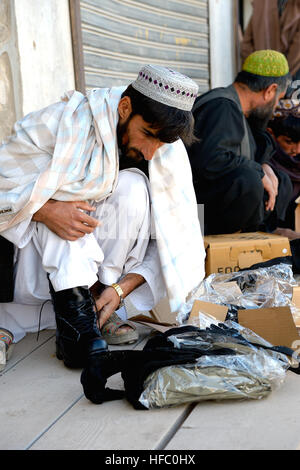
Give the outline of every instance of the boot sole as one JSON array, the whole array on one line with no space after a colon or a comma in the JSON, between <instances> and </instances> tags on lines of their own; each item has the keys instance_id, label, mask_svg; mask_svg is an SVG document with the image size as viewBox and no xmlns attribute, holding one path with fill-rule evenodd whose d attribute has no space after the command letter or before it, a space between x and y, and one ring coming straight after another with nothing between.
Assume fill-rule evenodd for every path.
<instances>
[{"instance_id":1,"label":"boot sole","mask_svg":"<svg viewBox=\"0 0 300 470\"><path fill-rule=\"evenodd\" d=\"M67 368L74 369L81 369L84 367L84 363L79 361L74 363L75 362L69 361L67 360L60 351L59 347L57 345L56 352L56 356L58 360L62 360L64 364Z\"/></svg>"}]
</instances>

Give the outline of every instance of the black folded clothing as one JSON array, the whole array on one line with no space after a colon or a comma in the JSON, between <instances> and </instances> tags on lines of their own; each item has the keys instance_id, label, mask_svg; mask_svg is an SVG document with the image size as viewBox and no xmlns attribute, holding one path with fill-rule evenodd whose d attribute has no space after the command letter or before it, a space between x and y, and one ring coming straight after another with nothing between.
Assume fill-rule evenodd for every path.
<instances>
[{"instance_id":1,"label":"black folded clothing","mask_svg":"<svg viewBox=\"0 0 300 470\"><path fill-rule=\"evenodd\" d=\"M145 380L154 372L164 367L178 365L193 364L202 356L231 356L245 352L245 348L251 351L261 348L292 357L293 350L283 347L266 346L258 342L251 342L242 335L238 329L220 323L219 326L213 325L205 329L200 329L191 325L173 328L164 333L158 333L148 340L143 350L139 351L133 351L123 350L106 352L89 358L88 365L82 372L81 381L86 397L94 403L99 404L105 401L120 399L124 397L130 402L135 409L148 409L138 400L144 390ZM124 384L124 391L106 388L106 382L108 378L120 371ZM179 339L176 347L171 337ZM291 368L295 373L300 373L299 366L297 369ZM282 355L277 355L280 364ZM285 365L289 363L287 359Z\"/></svg>"}]
</instances>

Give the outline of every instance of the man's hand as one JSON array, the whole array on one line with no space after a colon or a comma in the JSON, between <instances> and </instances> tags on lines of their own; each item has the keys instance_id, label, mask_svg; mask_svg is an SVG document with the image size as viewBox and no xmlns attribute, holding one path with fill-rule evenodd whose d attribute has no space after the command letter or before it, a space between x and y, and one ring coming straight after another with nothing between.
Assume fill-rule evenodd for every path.
<instances>
[{"instance_id":1,"label":"man's hand","mask_svg":"<svg viewBox=\"0 0 300 470\"><path fill-rule=\"evenodd\" d=\"M117 310L120 303L120 298L119 296L113 287L107 287L101 294L99 298L97 299L96 303L98 314L98 320L99 328L101 329L106 321L107 321L114 311Z\"/></svg>"},{"instance_id":2,"label":"man's hand","mask_svg":"<svg viewBox=\"0 0 300 470\"><path fill-rule=\"evenodd\" d=\"M52 231L57 234L60 238L71 241L74 241L86 234L92 233L99 224L99 221L82 211L92 211L96 209L88 203L83 201L64 202L64 201L49 200L41 209L34 214L32 220L43 223Z\"/></svg>"},{"instance_id":3,"label":"man's hand","mask_svg":"<svg viewBox=\"0 0 300 470\"><path fill-rule=\"evenodd\" d=\"M269 197L268 201L266 201L265 208L268 212L268 210L273 211L275 206L276 198L276 197L278 193L278 179L275 174L271 167L267 164L263 164L262 167L264 171L265 175L262 179L262 183L265 190L268 193Z\"/></svg>"},{"instance_id":4,"label":"man's hand","mask_svg":"<svg viewBox=\"0 0 300 470\"><path fill-rule=\"evenodd\" d=\"M271 166L265 163L261 165L263 166L262 167L264 172L270 179L274 187L275 192L276 190L276 196L278 193L278 179Z\"/></svg>"},{"instance_id":5,"label":"man's hand","mask_svg":"<svg viewBox=\"0 0 300 470\"><path fill-rule=\"evenodd\" d=\"M96 300L96 304L98 315L98 321L100 330L104 324L118 307L120 303L120 298L118 294L114 288L109 286L110 287L105 288L100 295ZM134 273L128 273L123 279L119 281L119 284L122 289L124 296L124 298L131 292L136 288L144 283L145 281L144 277L138 274Z\"/></svg>"}]
</instances>

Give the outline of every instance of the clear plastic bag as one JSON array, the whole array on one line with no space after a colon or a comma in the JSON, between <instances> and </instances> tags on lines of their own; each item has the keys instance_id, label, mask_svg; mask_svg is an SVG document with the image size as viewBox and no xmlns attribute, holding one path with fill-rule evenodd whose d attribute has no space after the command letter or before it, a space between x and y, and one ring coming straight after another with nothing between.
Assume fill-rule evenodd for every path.
<instances>
[{"instance_id":1,"label":"clear plastic bag","mask_svg":"<svg viewBox=\"0 0 300 470\"><path fill-rule=\"evenodd\" d=\"M298 367L300 359L295 353L293 356L288 356L277 350L273 350L273 345L263 338L261 337L251 330L233 321L230 320L217 323L222 327L227 329L223 331L234 331L234 335L223 334L218 335L210 334L211 329L207 328L204 334L200 335L196 333L185 333L169 336L169 341L173 343L175 348L179 349L198 348L209 351L218 350L221 348L228 348L228 347L236 353L244 353L250 350L257 350L257 348L265 348L263 352L279 361L283 366L286 369L290 367Z\"/></svg>"},{"instance_id":2,"label":"clear plastic bag","mask_svg":"<svg viewBox=\"0 0 300 470\"><path fill-rule=\"evenodd\" d=\"M297 285L294 278L291 266L283 263L269 267L252 270L248 270L227 274L212 274L203 281L191 295L189 301L182 307L177 316L177 320L181 325L186 320L194 302L196 299L208 302L241 308L250 309L283 306L289 306L295 320L300 319L300 314L299 309L292 303L293 287Z\"/></svg>"},{"instance_id":3,"label":"clear plastic bag","mask_svg":"<svg viewBox=\"0 0 300 470\"><path fill-rule=\"evenodd\" d=\"M274 378L272 372L276 363L276 380L282 382L285 377L285 371L273 359L264 354L258 353L253 353L248 355L226 356L202 356L196 365L192 364L165 367L156 371L150 375L144 385L144 390L139 401L148 409L174 406L190 402L198 402L206 400L245 399L260 399L270 394L273 388L272 378ZM263 374L266 370L270 372L270 377Z\"/></svg>"},{"instance_id":4,"label":"clear plastic bag","mask_svg":"<svg viewBox=\"0 0 300 470\"><path fill-rule=\"evenodd\" d=\"M253 332L231 322L225 323L231 329L216 335L211 330L200 335L195 331L170 336L169 340L174 344L175 348L194 349L199 349L199 357L196 363L191 364L167 366L157 370L148 376L144 383L144 390L139 400L147 409L176 406L183 403L196 402L207 400L244 399L260 399L268 395L283 383L290 364L289 358L285 355L276 351L265 349L260 346L272 346ZM238 336L225 333L234 330ZM255 340L255 345L247 342L247 337L250 342ZM232 351L226 354L226 350Z\"/></svg>"}]
</instances>

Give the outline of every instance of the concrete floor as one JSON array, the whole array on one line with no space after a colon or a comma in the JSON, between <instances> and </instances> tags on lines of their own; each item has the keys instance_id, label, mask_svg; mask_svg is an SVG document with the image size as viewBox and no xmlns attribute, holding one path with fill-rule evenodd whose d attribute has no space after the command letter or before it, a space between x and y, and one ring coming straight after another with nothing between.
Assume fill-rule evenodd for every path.
<instances>
[{"instance_id":1,"label":"concrete floor","mask_svg":"<svg viewBox=\"0 0 300 470\"><path fill-rule=\"evenodd\" d=\"M266 398L258 400L216 402L212 401L155 410L136 411L126 400L110 402L100 405L94 405L85 398L80 382L80 371L68 370L55 356L55 343L54 330L41 332L38 342L35 334L29 334L15 346L12 357L0 377L0 449L11 450L119 450L166 450L171 451L182 450L233 449L292 450L300 448L300 376L288 371L284 384L279 389L274 391ZM149 328L139 325L140 341L133 347L141 348L151 332ZM110 379L109 386L122 388L121 376L117 375Z\"/></svg>"}]
</instances>

